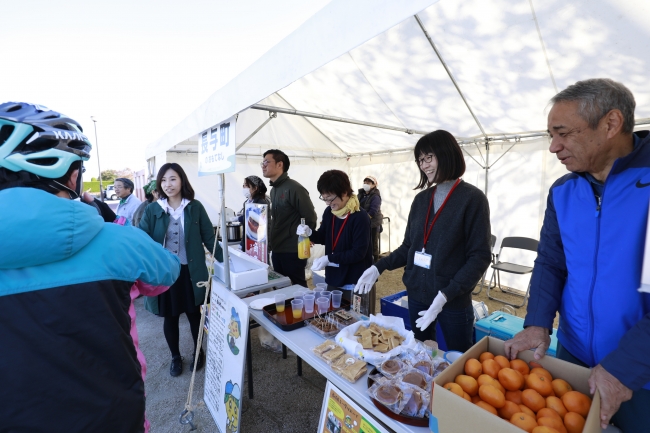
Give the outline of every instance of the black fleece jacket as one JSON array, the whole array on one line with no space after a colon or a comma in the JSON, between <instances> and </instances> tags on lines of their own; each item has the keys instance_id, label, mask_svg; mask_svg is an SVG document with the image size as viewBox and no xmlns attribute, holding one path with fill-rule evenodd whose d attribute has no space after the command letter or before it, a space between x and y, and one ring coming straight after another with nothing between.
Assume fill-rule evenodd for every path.
<instances>
[{"instance_id":1,"label":"black fleece jacket","mask_svg":"<svg viewBox=\"0 0 650 433\"><path fill-rule=\"evenodd\" d=\"M431 304L439 291L443 292L447 299L444 309L461 309L471 305L471 292L489 265L491 256L490 245L491 232L488 200L482 191L462 180L448 200L431 232L426 248L426 253L432 256L430 270L413 265L416 251L422 251L424 239L424 227L433 188L427 189L417 194L412 204L402 245L375 265L380 273L386 270L392 270L405 266L403 279L409 298L422 303ZM434 218L432 209L428 224Z\"/></svg>"}]
</instances>

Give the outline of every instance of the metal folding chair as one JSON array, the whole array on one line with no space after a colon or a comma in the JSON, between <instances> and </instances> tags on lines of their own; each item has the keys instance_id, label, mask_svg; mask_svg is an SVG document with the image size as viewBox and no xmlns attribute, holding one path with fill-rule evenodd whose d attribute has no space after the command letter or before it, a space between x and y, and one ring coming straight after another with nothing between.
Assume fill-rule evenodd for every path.
<instances>
[{"instance_id":1,"label":"metal folding chair","mask_svg":"<svg viewBox=\"0 0 650 433\"><path fill-rule=\"evenodd\" d=\"M491 262L493 265L496 264L496 256L493 251L496 243L496 237L495 235L491 235L490 245L491 255ZM478 295L482 290L485 284L485 280L487 273L488 269L486 269L482 278L478 290L472 292L472 295Z\"/></svg>"},{"instance_id":2,"label":"metal folding chair","mask_svg":"<svg viewBox=\"0 0 650 433\"><path fill-rule=\"evenodd\" d=\"M530 286L530 278L529 280L525 294L523 295L518 291L503 288L500 283L500 272L504 272L522 275L532 273L533 267L507 262L501 262L503 248L507 248L527 250L537 252L539 241L534 239L522 237L508 237L503 239L497 258L497 263L492 265L493 272L489 282L487 292L488 298L509 305L519 308L525 305L529 294ZM499 287L500 291L523 298L521 304L517 304L491 296L489 291L494 287ZM493 279L495 282L495 286L492 286Z\"/></svg>"}]
</instances>

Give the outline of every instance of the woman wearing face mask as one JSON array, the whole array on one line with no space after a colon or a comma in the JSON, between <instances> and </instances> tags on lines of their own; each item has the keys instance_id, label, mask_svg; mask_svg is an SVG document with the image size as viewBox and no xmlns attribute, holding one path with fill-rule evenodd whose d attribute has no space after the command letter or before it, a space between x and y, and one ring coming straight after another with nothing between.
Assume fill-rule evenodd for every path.
<instances>
[{"instance_id":1,"label":"woman wearing face mask","mask_svg":"<svg viewBox=\"0 0 650 433\"><path fill-rule=\"evenodd\" d=\"M317 183L317 189L320 193L320 197L328 206L323 213L321 226L314 232L306 225L298 225L297 235L305 235L310 237L311 242L325 245L325 256L315 260L311 269L315 271L325 269L325 280L330 290L335 289L342 290L344 299L351 301L351 296L354 285L362 274L372 263L372 255L370 237L370 219L366 211L360 208L359 201L353 191L347 174L339 170L329 170L322 174ZM374 313L374 297L372 295L368 313Z\"/></svg>"},{"instance_id":2,"label":"woman wearing face mask","mask_svg":"<svg viewBox=\"0 0 650 433\"><path fill-rule=\"evenodd\" d=\"M205 296L205 288L196 286L198 282L208 281L208 272L205 262L204 246L212 253L216 241L213 226L202 204L194 198L194 191L182 167L175 163L167 163L162 166L158 173L156 182L159 199L145 208L139 227L165 248L179 257L181 264L180 276L168 291L154 297L146 297L145 306L147 310L164 318L163 331L172 356L170 375L175 377L182 373L182 359L179 346L179 319L181 314L186 313L194 342L195 355L201 316L199 306L203 303ZM202 348L197 363L197 370L203 367L205 357ZM218 261L223 261L222 250L217 242L215 257ZM194 358L189 369L194 368Z\"/></svg>"},{"instance_id":3,"label":"woman wearing face mask","mask_svg":"<svg viewBox=\"0 0 650 433\"><path fill-rule=\"evenodd\" d=\"M455 138L448 131L438 130L422 137L417 143L414 150L415 161L420 171L420 181L415 189L423 189L414 199L409 214L403 242L401 246L364 272L354 290L362 293L368 290L384 270L392 270L405 266L403 282L407 289L410 322L416 338L422 341L436 338L436 322L439 321L448 350L466 351L472 346L473 316L471 293L490 263L490 225L488 200L481 190L460 180L465 171L465 163L462 152Z\"/></svg>"},{"instance_id":4,"label":"woman wearing face mask","mask_svg":"<svg viewBox=\"0 0 650 433\"><path fill-rule=\"evenodd\" d=\"M261 204L265 204L270 207L271 202L270 198L266 195L267 188L263 180L256 176L252 175L247 177L246 177L242 186L243 190L242 191L246 200L243 205L242 209L238 214L237 220L243 225L245 217L245 208L248 203ZM241 245L242 252L245 250L245 237L242 238Z\"/></svg>"},{"instance_id":5,"label":"woman wearing face mask","mask_svg":"<svg viewBox=\"0 0 650 433\"><path fill-rule=\"evenodd\" d=\"M358 196L361 208L365 210L371 218L371 234L372 246L373 262L379 261L379 235L382 231L382 223L383 215L381 212L381 196L377 186L377 181L375 177L371 176L367 176L363 181L363 188L358 191L359 192Z\"/></svg>"}]
</instances>

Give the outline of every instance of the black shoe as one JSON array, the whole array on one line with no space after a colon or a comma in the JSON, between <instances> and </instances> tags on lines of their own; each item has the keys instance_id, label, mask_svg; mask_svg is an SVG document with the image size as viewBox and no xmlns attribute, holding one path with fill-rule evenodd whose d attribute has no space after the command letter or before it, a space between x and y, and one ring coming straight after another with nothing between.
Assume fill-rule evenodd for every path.
<instances>
[{"instance_id":1,"label":"black shoe","mask_svg":"<svg viewBox=\"0 0 650 433\"><path fill-rule=\"evenodd\" d=\"M170 374L172 377L176 377L182 374L183 366L182 367L182 362L183 358L180 356L174 356L171 363L170 370Z\"/></svg>"},{"instance_id":2,"label":"black shoe","mask_svg":"<svg viewBox=\"0 0 650 433\"><path fill-rule=\"evenodd\" d=\"M204 366L205 360L205 355L203 350L201 347L198 360L196 366L196 370L202 370L200 369ZM191 364L190 367L190 371L194 371L194 356Z\"/></svg>"}]
</instances>

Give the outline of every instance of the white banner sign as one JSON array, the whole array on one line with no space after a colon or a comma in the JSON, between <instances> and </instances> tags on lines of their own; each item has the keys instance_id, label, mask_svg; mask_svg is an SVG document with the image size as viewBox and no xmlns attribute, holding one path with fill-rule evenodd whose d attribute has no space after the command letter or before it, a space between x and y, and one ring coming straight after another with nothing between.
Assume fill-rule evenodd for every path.
<instances>
[{"instance_id":1,"label":"white banner sign","mask_svg":"<svg viewBox=\"0 0 650 433\"><path fill-rule=\"evenodd\" d=\"M236 118L233 116L227 120L201 133L199 137L198 169L198 175L203 176L231 172L235 172L235 154L236 144L235 140Z\"/></svg>"},{"instance_id":2,"label":"white banner sign","mask_svg":"<svg viewBox=\"0 0 650 433\"><path fill-rule=\"evenodd\" d=\"M246 348L247 344L249 317L248 306L238 297L217 280L213 278L210 302L210 325L208 337L208 345L204 394L204 400L213 418L220 433L240 433L240 423Z\"/></svg>"}]
</instances>

